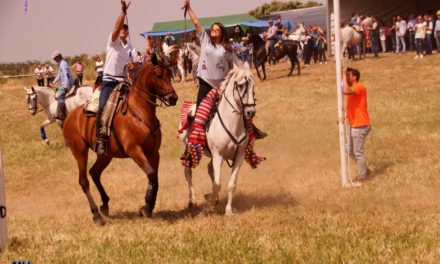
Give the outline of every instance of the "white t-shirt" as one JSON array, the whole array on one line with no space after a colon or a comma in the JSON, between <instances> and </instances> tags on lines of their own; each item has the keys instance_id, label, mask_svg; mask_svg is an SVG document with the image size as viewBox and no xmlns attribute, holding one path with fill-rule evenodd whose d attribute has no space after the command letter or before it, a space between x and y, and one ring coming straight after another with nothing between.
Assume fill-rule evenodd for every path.
<instances>
[{"instance_id":1,"label":"white t-shirt","mask_svg":"<svg viewBox=\"0 0 440 264\"><path fill-rule=\"evenodd\" d=\"M44 72L43 68L39 68L37 67L34 72L34 73L36 77L36 79L40 80L44 78L43 77Z\"/></svg>"},{"instance_id":2,"label":"white t-shirt","mask_svg":"<svg viewBox=\"0 0 440 264\"><path fill-rule=\"evenodd\" d=\"M213 87L219 87L221 83L227 75L230 69L229 62L233 62L233 56L234 56L232 52L227 52L222 45L217 45L213 46L210 42L210 38L206 32L203 30L197 33L200 40L201 46L201 50L200 59L197 72L197 76L204 80L206 82Z\"/></svg>"},{"instance_id":3,"label":"white t-shirt","mask_svg":"<svg viewBox=\"0 0 440 264\"><path fill-rule=\"evenodd\" d=\"M124 70L125 65L131 60L137 63L137 53L135 49L131 46L129 42L125 44L121 41L119 37L112 43L112 34L110 34L107 44L107 52L105 64L104 69L104 76L103 80L108 81L112 80L105 77L107 76L120 77L118 79L123 80Z\"/></svg>"},{"instance_id":4,"label":"white t-shirt","mask_svg":"<svg viewBox=\"0 0 440 264\"><path fill-rule=\"evenodd\" d=\"M104 70L104 63L101 59L101 61L96 61L95 65L96 69L96 72L103 72Z\"/></svg>"},{"instance_id":5,"label":"white t-shirt","mask_svg":"<svg viewBox=\"0 0 440 264\"><path fill-rule=\"evenodd\" d=\"M415 26L415 38L419 39L423 38L423 35L424 23L417 23Z\"/></svg>"},{"instance_id":6,"label":"white t-shirt","mask_svg":"<svg viewBox=\"0 0 440 264\"><path fill-rule=\"evenodd\" d=\"M426 34L432 34L433 26L433 22L431 21L426 21L423 23L426 27Z\"/></svg>"},{"instance_id":7,"label":"white t-shirt","mask_svg":"<svg viewBox=\"0 0 440 264\"><path fill-rule=\"evenodd\" d=\"M44 72L47 77L52 78L53 76L53 69L50 65L48 68L44 67Z\"/></svg>"},{"instance_id":8,"label":"white t-shirt","mask_svg":"<svg viewBox=\"0 0 440 264\"><path fill-rule=\"evenodd\" d=\"M396 32L398 32L398 36L404 37L403 36L405 35L407 28L406 22L405 20L401 20L399 23L397 29L396 27Z\"/></svg>"}]
</instances>

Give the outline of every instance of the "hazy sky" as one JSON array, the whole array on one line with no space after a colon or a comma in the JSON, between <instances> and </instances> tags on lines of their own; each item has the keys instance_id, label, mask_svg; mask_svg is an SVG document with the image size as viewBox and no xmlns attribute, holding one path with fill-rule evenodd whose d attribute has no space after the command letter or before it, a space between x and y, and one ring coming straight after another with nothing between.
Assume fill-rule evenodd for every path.
<instances>
[{"instance_id":1,"label":"hazy sky","mask_svg":"<svg viewBox=\"0 0 440 264\"><path fill-rule=\"evenodd\" d=\"M64 54L70 56L82 53L93 54L98 54L105 50L106 42L114 26L116 19L120 12L120 0L28 0L28 14L24 14L24 0L0 0L0 62L19 62L29 60L50 60L50 54L55 50L59 50ZM182 5L182 0L133 0L128 12L128 16L132 42L138 51L144 49L144 38L138 34L150 30L155 22L183 19L183 13L180 9ZM193 9L199 17L219 16L243 13L272 0L191 0Z\"/></svg>"}]
</instances>

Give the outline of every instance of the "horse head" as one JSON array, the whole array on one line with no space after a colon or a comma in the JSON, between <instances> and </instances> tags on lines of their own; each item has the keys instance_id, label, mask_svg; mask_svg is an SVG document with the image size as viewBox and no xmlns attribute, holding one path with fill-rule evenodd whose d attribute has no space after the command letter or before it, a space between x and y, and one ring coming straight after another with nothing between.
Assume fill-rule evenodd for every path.
<instances>
[{"instance_id":1,"label":"horse head","mask_svg":"<svg viewBox=\"0 0 440 264\"><path fill-rule=\"evenodd\" d=\"M238 62L238 64L234 63L234 68L230 71L225 79L222 83L220 89L222 91L223 97L227 102L235 101L235 105L239 108L237 112L241 112L246 119L250 119L254 117L256 113L255 85L255 82L248 63L246 62L242 64Z\"/></svg>"},{"instance_id":2,"label":"horse head","mask_svg":"<svg viewBox=\"0 0 440 264\"><path fill-rule=\"evenodd\" d=\"M34 115L37 113L38 107L38 103L37 94L33 86L30 87L32 88L28 88L24 87L25 92L26 90L27 98L28 110L30 114Z\"/></svg>"},{"instance_id":3,"label":"horse head","mask_svg":"<svg viewBox=\"0 0 440 264\"><path fill-rule=\"evenodd\" d=\"M171 66L167 58L162 54L153 54L151 62L147 63L143 66L139 75L134 85L134 89L139 89L141 90L155 99L159 99L164 105L169 106L173 106L177 104L178 97L172 85L171 80Z\"/></svg>"}]
</instances>

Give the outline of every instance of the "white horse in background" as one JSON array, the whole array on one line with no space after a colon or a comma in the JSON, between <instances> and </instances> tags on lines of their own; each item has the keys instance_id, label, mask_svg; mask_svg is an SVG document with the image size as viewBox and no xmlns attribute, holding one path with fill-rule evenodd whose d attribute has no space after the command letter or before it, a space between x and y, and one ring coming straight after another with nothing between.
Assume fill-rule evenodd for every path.
<instances>
[{"instance_id":1,"label":"white horse in background","mask_svg":"<svg viewBox=\"0 0 440 264\"><path fill-rule=\"evenodd\" d=\"M181 79L180 83L184 83L186 80L186 73L184 64L185 62L185 57L189 56L188 55L188 50L186 49L179 48L179 52L177 62L177 70L181 78ZM168 56L173 49L173 47L177 46L178 45L168 46L165 41L162 45L162 49L163 49L165 55Z\"/></svg>"},{"instance_id":2,"label":"white horse in background","mask_svg":"<svg viewBox=\"0 0 440 264\"><path fill-rule=\"evenodd\" d=\"M365 58L365 41L364 34L368 33L364 30L367 28L371 27L373 23L372 18L368 17L361 22L361 26L351 26L347 24L341 29L341 39L342 43L341 54L341 58L343 58L343 54L349 45L361 45L361 54L358 55L361 59L363 54Z\"/></svg>"},{"instance_id":3,"label":"white horse in background","mask_svg":"<svg viewBox=\"0 0 440 264\"><path fill-rule=\"evenodd\" d=\"M305 38L306 30L303 24L304 23L298 23L298 24L297 28L293 32L288 35L288 39L296 41L301 43L301 45L303 45Z\"/></svg>"},{"instance_id":4,"label":"white horse in background","mask_svg":"<svg viewBox=\"0 0 440 264\"><path fill-rule=\"evenodd\" d=\"M57 101L55 97L55 93L53 89L49 87L32 86L31 88L24 87L25 92L26 90L27 98L28 110L30 114L35 115L39 112L43 111L46 115L47 119L41 123L40 128L40 134L43 141L48 145L50 144L50 140L46 137L46 133L44 128L55 121L57 121L61 128L62 126L62 122L54 118L57 112ZM67 97L65 101L66 103L67 112L70 112L79 106L84 104L87 100L91 98L93 94L93 87L87 86L77 88L75 96Z\"/></svg>"},{"instance_id":5,"label":"white horse in background","mask_svg":"<svg viewBox=\"0 0 440 264\"><path fill-rule=\"evenodd\" d=\"M197 70L200 58L201 48L201 47L193 43L185 43L185 49L187 50L188 58L191 59L192 63L192 72L193 78L195 83L198 84L197 79Z\"/></svg>"},{"instance_id":6,"label":"white horse in background","mask_svg":"<svg viewBox=\"0 0 440 264\"><path fill-rule=\"evenodd\" d=\"M204 154L212 158L208 165L208 173L212 181L212 186L213 194L204 196L213 204L217 204L219 200L219 192L221 188L221 168L224 160L228 160L232 161L230 177L228 187L229 196L225 211L226 215L232 215L232 202L236 186L238 173L243 163L245 156L245 150L249 139L244 120L252 118L256 112L256 107L254 93L255 82L248 64L246 62L244 66L239 66L235 65L221 85L222 93L220 102L211 121L206 125L207 135L207 144L211 153ZM189 190L189 207L197 206L196 195L192 183L192 169L185 167L184 171ZM186 143L188 133L192 130L190 126L180 137ZM195 114L195 105L189 112Z\"/></svg>"}]
</instances>

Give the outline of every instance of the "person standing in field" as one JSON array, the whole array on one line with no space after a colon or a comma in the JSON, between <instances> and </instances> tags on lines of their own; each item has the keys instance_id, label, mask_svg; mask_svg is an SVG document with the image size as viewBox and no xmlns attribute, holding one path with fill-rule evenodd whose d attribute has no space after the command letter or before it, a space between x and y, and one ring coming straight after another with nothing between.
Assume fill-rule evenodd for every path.
<instances>
[{"instance_id":1,"label":"person standing in field","mask_svg":"<svg viewBox=\"0 0 440 264\"><path fill-rule=\"evenodd\" d=\"M365 141L371 129L371 123L368 112L367 105L367 88L361 83L359 83L360 77L360 73L357 69L343 67L343 82L344 86L343 91L347 97L346 112L346 116L349 122L349 136L347 144L347 153L357 162L358 168L358 176L354 178L354 181L364 181L371 173L366 164L364 149Z\"/></svg>"},{"instance_id":2,"label":"person standing in field","mask_svg":"<svg viewBox=\"0 0 440 264\"><path fill-rule=\"evenodd\" d=\"M84 67L82 63L81 62L80 58L77 58L77 59L74 65L72 65L72 69L74 69L76 73L78 82L79 87L80 86L82 86L83 74Z\"/></svg>"},{"instance_id":3,"label":"person standing in field","mask_svg":"<svg viewBox=\"0 0 440 264\"><path fill-rule=\"evenodd\" d=\"M435 21L434 35L436 42L437 48L437 52L440 53L440 10L438 10L436 14L437 18L436 23Z\"/></svg>"},{"instance_id":4,"label":"person standing in field","mask_svg":"<svg viewBox=\"0 0 440 264\"><path fill-rule=\"evenodd\" d=\"M117 20L114 28L108 39L107 46L107 54L104 69L102 88L100 95L98 111L96 117L96 143L94 149L98 155L104 155L106 152L107 134L101 133L101 116L108 99L110 95L119 83L124 81L124 68L126 64L133 62L137 62L137 52L128 41L129 30L128 25L124 24L127 10L132 2L130 0L126 5L125 2L121 2L122 6L122 11Z\"/></svg>"},{"instance_id":5,"label":"person standing in field","mask_svg":"<svg viewBox=\"0 0 440 264\"><path fill-rule=\"evenodd\" d=\"M401 18L401 16L397 16L396 29L395 27L396 35L396 54L399 54L399 52L404 53L406 52L406 47L405 36L407 28L407 26L406 21Z\"/></svg>"},{"instance_id":6,"label":"person standing in field","mask_svg":"<svg viewBox=\"0 0 440 264\"><path fill-rule=\"evenodd\" d=\"M44 68L44 75L45 75L47 79L47 83L46 81L48 87L51 87L51 83L54 79L54 71L52 67L48 64L46 64Z\"/></svg>"},{"instance_id":7,"label":"person standing in field","mask_svg":"<svg viewBox=\"0 0 440 264\"><path fill-rule=\"evenodd\" d=\"M95 70L98 77L102 77L104 72L104 63L101 58L102 57L98 56L95 63Z\"/></svg>"},{"instance_id":8,"label":"person standing in field","mask_svg":"<svg viewBox=\"0 0 440 264\"><path fill-rule=\"evenodd\" d=\"M416 50L416 54L415 59L423 58L423 40L425 37L426 26L424 25L422 16L418 16L417 21L417 22L415 25L415 38Z\"/></svg>"},{"instance_id":9,"label":"person standing in field","mask_svg":"<svg viewBox=\"0 0 440 264\"><path fill-rule=\"evenodd\" d=\"M41 64L39 65L38 65L36 69L34 71L35 76L37 81L37 85L40 86L44 86L44 78L43 73L44 75L44 70Z\"/></svg>"}]
</instances>

